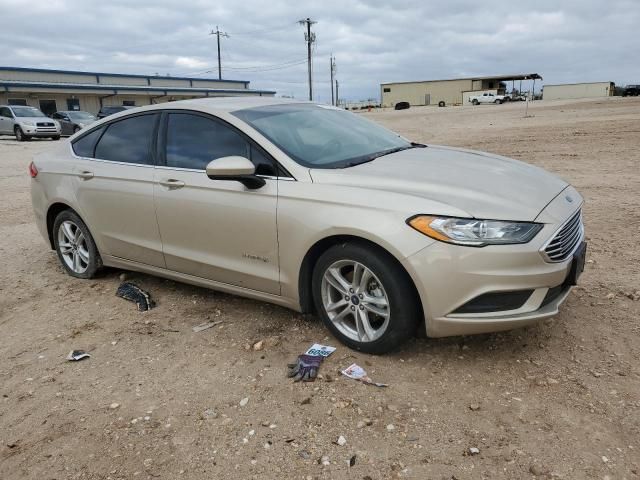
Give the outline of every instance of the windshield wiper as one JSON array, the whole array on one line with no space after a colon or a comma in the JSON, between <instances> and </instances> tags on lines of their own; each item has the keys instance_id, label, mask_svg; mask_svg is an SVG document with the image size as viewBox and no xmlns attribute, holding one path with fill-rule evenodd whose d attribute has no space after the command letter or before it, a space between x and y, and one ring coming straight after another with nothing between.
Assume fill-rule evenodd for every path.
<instances>
[{"instance_id":1,"label":"windshield wiper","mask_svg":"<svg viewBox=\"0 0 640 480\"><path fill-rule=\"evenodd\" d=\"M428 146L420 143L411 142L410 146L404 146L386 150L365 156L360 158L356 160L351 161L345 164L342 168L347 168L359 165L370 162L380 157L406 150L414 148L425 148Z\"/></svg>"}]
</instances>

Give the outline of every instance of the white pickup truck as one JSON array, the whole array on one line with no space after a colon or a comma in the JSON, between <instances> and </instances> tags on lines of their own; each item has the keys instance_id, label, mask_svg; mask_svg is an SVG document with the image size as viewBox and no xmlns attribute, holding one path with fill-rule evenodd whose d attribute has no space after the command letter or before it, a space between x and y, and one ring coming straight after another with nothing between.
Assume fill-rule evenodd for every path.
<instances>
[{"instance_id":1,"label":"white pickup truck","mask_svg":"<svg viewBox=\"0 0 640 480\"><path fill-rule=\"evenodd\" d=\"M499 95L492 93L485 92L484 94L469 97L469 101L474 105L484 104L491 103L500 104L505 101L505 95Z\"/></svg>"}]
</instances>

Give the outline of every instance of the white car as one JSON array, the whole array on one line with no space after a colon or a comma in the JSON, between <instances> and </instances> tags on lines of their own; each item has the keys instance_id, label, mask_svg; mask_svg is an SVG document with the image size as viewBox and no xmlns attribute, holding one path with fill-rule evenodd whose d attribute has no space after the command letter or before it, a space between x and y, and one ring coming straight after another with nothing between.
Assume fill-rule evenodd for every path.
<instances>
[{"instance_id":1,"label":"white car","mask_svg":"<svg viewBox=\"0 0 640 480\"><path fill-rule=\"evenodd\" d=\"M471 96L470 95L469 100L473 105L486 104L490 103L499 104L503 103L505 100L505 95L498 95L490 92L486 92L481 95Z\"/></svg>"},{"instance_id":2,"label":"white car","mask_svg":"<svg viewBox=\"0 0 640 480\"><path fill-rule=\"evenodd\" d=\"M7 106L0 106L0 134L15 135L18 141L25 141L35 137L48 137L54 140L59 140L61 135L61 130L60 123L48 117L38 109L30 106L21 106L9 105Z\"/></svg>"}]
</instances>

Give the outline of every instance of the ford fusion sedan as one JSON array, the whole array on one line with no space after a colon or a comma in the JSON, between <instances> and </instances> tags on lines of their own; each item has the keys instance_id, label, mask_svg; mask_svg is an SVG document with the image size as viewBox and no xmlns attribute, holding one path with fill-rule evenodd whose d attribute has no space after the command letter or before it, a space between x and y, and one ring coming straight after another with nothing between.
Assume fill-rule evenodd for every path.
<instances>
[{"instance_id":1,"label":"ford fusion sedan","mask_svg":"<svg viewBox=\"0 0 640 480\"><path fill-rule=\"evenodd\" d=\"M82 111L73 111L59 111L53 114L52 118L58 121L61 126L61 135L71 135L91 124L97 120L95 116L88 112Z\"/></svg>"},{"instance_id":2,"label":"ford fusion sedan","mask_svg":"<svg viewBox=\"0 0 640 480\"><path fill-rule=\"evenodd\" d=\"M571 185L537 167L500 156L475 151L414 143L357 115L325 105L266 98L223 98L191 100L148 106L116 114L91 125L57 147L35 158L30 166L32 201L39 229L67 272L77 278L92 278L103 265L134 270L278 304L302 312L315 312L337 338L353 349L381 354L395 348L422 329L431 337L496 331L520 327L554 315L583 270L586 249L582 216L583 199Z\"/></svg>"},{"instance_id":3,"label":"ford fusion sedan","mask_svg":"<svg viewBox=\"0 0 640 480\"><path fill-rule=\"evenodd\" d=\"M46 137L56 140L60 140L61 130L59 122L48 117L42 112L36 108L27 106L17 106L9 105L7 106L0 106L0 134L10 135L14 135L18 141L25 141L35 137L41 138Z\"/></svg>"}]
</instances>

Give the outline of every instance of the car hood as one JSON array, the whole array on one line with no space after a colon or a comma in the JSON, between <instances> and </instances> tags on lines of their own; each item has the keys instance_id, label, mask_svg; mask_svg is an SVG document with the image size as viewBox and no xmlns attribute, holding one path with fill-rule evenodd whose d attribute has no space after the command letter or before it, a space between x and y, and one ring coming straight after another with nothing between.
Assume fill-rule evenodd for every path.
<instances>
[{"instance_id":1,"label":"car hood","mask_svg":"<svg viewBox=\"0 0 640 480\"><path fill-rule=\"evenodd\" d=\"M533 221L549 202L568 186L566 182L542 169L519 161L496 155L469 150L431 145L426 148L415 148L380 157L370 162L344 169L311 169L311 175L314 182L341 185L413 195L448 205L467 212L470 217L487 219ZM425 204L425 211L414 213L437 214L443 213L429 211Z\"/></svg>"},{"instance_id":2,"label":"car hood","mask_svg":"<svg viewBox=\"0 0 640 480\"><path fill-rule=\"evenodd\" d=\"M54 122L55 124L54 120L48 117L44 116L45 117L15 117L15 120L19 123L28 121L35 122Z\"/></svg>"}]
</instances>

